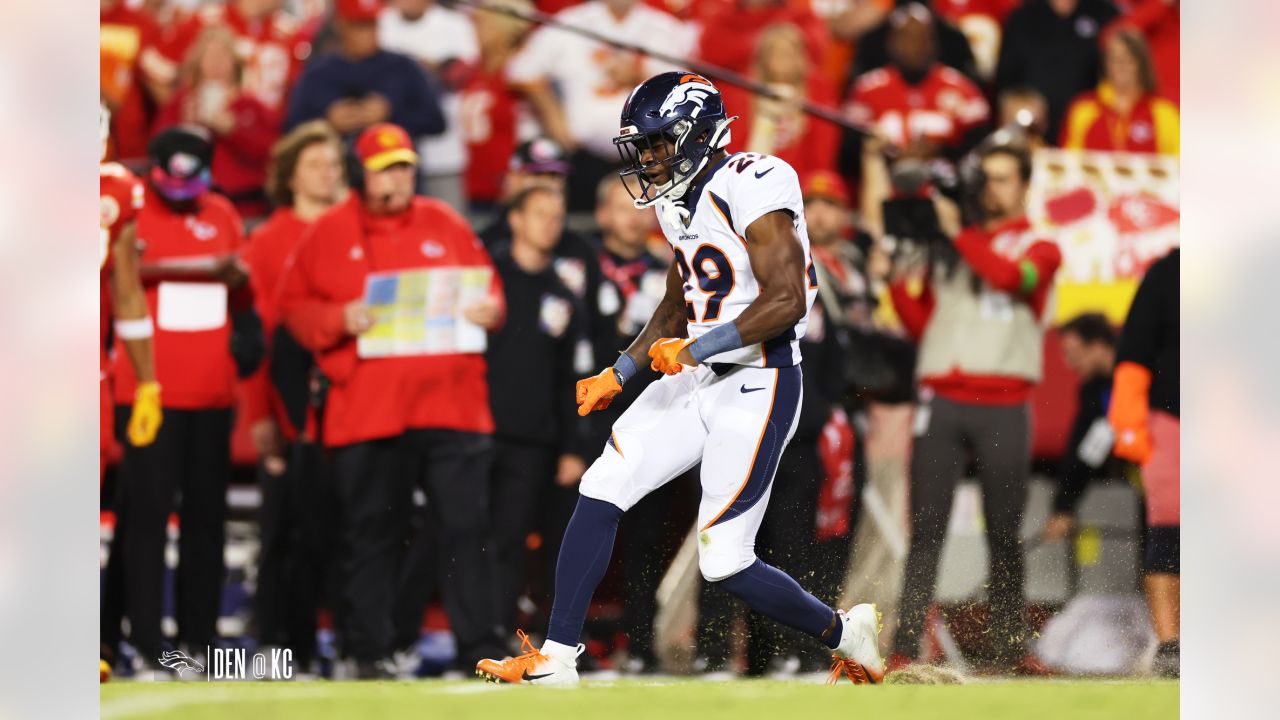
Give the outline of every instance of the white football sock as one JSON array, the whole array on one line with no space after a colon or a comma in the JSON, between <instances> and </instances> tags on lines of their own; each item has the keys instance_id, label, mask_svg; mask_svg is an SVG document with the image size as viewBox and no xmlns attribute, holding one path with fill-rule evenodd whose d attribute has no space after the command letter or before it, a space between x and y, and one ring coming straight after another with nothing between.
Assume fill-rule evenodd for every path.
<instances>
[{"instance_id":1,"label":"white football sock","mask_svg":"<svg viewBox=\"0 0 1280 720\"><path fill-rule=\"evenodd\" d=\"M540 650L543 654L559 661L570 667L576 667L576 661L578 650L576 646L565 645L548 639L545 641Z\"/></svg>"}]
</instances>

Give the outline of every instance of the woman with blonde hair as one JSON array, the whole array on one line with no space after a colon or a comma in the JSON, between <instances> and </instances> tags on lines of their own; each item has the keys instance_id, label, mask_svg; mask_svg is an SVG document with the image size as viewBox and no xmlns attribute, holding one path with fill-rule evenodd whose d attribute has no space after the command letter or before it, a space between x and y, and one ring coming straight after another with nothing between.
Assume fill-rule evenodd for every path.
<instances>
[{"instance_id":1,"label":"woman with blonde hair","mask_svg":"<svg viewBox=\"0 0 1280 720\"><path fill-rule=\"evenodd\" d=\"M776 156L788 162L802 177L815 170L834 169L839 145L839 129L831 123L807 115L800 106L806 100L832 108L836 101L836 95L828 80L816 69L799 28L791 23L775 23L762 30L757 41L751 74L751 78L766 85L780 95L776 100L727 86L723 91L727 112L741 116L733 126L732 151L746 151Z\"/></svg>"},{"instance_id":2,"label":"woman with blonde hair","mask_svg":"<svg viewBox=\"0 0 1280 720\"><path fill-rule=\"evenodd\" d=\"M157 130L174 124L187 123L206 127L214 136L214 152L211 171L214 187L231 200L243 218L261 217L268 209L263 190L271 148L279 132L280 116L242 87L243 65L235 51L235 35L224 26L213 26L202 31L190 48L180 68L178 88L174 96L161 110L157 119Z\"/></svg>"},{"instance_id":3,"label":"woman with blonde hair","mask_svg":"<svg viewBox=\"0 0 1280 720\"><path fill-rule=\"evenodd\" d=\"M1103 34L1104 76L1097 89L1077 97L1069 107L1060 142L1062 147L1072 149L1168 154L1179 155L1180 120L1177 105L1158 94L1155 72L1146 42L1140 33L1131 27L1120 25Z\"/></svg>"}]
</instances>

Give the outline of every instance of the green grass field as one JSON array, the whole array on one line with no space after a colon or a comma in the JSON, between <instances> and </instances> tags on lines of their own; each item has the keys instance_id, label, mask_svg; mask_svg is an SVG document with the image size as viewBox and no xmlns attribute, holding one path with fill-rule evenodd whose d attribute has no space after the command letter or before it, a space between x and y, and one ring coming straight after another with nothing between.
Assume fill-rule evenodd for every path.
<instances>
[{"instance_id":1,"label":"green grass field","mask_svg":"<svg viewBox=\"0 0 1280 720\"><path fill-rule=\"evenodd\" d=\"M959 686L827 686L793 682L758 680L715 683L679 679L648 682L634 680L588 683L573 689L496 686L471 681L254 683L175 683L153 684L108 683L101 688L101 718L177 718L181 720L254 720L299 720L408 718L493 719L562 718L566 720L610 720L695 718L699 720L812 718L816 720L998 720L1006 718L1047 720L1123 718L1133 720L1177 718L1179 710L1178 683L1165 681L1012 681L982 682Z\"/></svg>"}]
</instances>

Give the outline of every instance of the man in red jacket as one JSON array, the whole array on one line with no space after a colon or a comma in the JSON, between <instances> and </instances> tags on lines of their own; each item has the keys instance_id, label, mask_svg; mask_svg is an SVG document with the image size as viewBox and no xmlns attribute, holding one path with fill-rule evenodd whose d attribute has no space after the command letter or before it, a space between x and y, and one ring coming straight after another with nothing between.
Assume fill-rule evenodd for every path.
<instances>
[{"instance_id":1,"label":"man in red jacket","mask_svg":"<svg viewBox=\"0 0 1280 720\"><path fill-rule=\"evenodd\" d=\"M495 580L491 553L486 553L493 420L489 406L484 355L479 352L361 357L356 337L374 327L374 317L363 299L369 274L438 268L477 267L493 270L491 260L465 220L443 202L413 194L417 158L411 138L400 126L381 122L363 131L352 148L359 167L350 179L356 191L315 222L302 241L284 280L279 316L292 335L313 354L329 385L322 431L324 445L329 449L340 513L340 627L345 655L355 660L359 677L386 676L393 643L391 619L410 523L414 484L422 486L428 499L429 523L448 552L440 559L445 607L458 643L461 664L473 663L488 652L502 652L496 628ZM487 330L498 326L504 314L501 285L494 273L488 296L461 309L466 321ZM419 532L410 551L406 576L416 573L427 555Z\"/></svg>"},{"instance_id":2,"label":"man in red jacket","mask_svg":"<svg viewBox=\"0 0 1280 720\"><path fill-rule=\"evenodd\" d=\"M922 294L913 297L902 283L891 286L892 302L907 329L919 342L916 375L921 387L911 467L911 514L912 534L890 667L902 665L918 655L927 610L933 597L939 559L957 481L963 477L972 451L981 484L991 562L988 586L993 648L1003 671L1036 672L1041 668L1025 649L1022 545L1019 536L1031 459L1028 397L1041 375L1045 309L1062 256L1056 244L1035 234L1025 214L1025 198L1032 168L1027 151L998 145L983 152L982 165L985 181L979 196L984 221L961 231L947 247L936 247Z\"/></svg>"},{"instance_id":3,"label":"man in red jacket","mask_svg":"<svg viewBox=\"0 0 1280 720\"><path fill-rule=\"evenodd\" d=\"M164 390L162 400L164 422L153 442L142 448L131 435L126 445L115 507L118 523L109 563L123 565L107 572L123 571L125 612L130 620L130 640L148 672L169 673L156 664L161 651L166 535L169 515L177 509L180 525L177 595L178 642L194 657L215 641L222 587L227 485L230 473L230 435L236 376L249 373L261 357L261 337L245 275L234 266L244 237L239 217L226 199L209 191L212 144L208 131L195 126L174 126L156 135L148 145L152 166L148 174L145 201L136 218L137 234L143 244L141 274L150 316L156 319L153 340L157 379ZM149 379L137 377L131 363L116 363L115 388L117 428L129 418L137 389ZM114 646L120 631L119 617L103 617L103 644ZM123 357L126 338L117 337L116 357Z\"/></svg>"}]
</instances>

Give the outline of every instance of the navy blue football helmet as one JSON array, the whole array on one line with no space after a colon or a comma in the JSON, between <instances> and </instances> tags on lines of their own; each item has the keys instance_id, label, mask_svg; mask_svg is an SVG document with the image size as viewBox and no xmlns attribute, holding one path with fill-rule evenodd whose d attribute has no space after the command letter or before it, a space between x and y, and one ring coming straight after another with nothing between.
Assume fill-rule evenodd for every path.
<instances>
[{"instance_id":1,"label":"navy blue football helmet","mask_svg":"<svg viewBox=\"0 0 1280 720\"><path fill-rule=\"evenodd\" d=\"M625 166L619 174L639 208L647 207L662 199L677 200L683 196L692 180L715 152L725 147L730 141L729 125L736 117L727 117L720 92L703 76L688 71L673 71L657 75L636 86L622 109L620 134L613 139ZM666 180L658 184L651 177L664 171L668 174ZM638 194L628 179L631 175L637 179Z\"/></svg>"}]
</instances>

